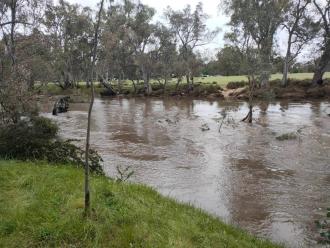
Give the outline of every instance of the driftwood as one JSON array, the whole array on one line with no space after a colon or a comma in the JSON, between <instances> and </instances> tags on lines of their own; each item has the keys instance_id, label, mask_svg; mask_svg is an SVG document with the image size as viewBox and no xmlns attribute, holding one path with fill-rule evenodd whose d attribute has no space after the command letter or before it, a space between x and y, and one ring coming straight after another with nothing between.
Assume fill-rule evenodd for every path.
<instances>
[{"instance_id":1,"label":"driftwood","mask_svg":"<svg viewBox=\"0 0 330 248\"><path fill-rule=\"evenodd\" d=\"M63 113L68 111L69 107L69 101L70 97L68 96L64 96L66 97L62 97L55 102L52 113L54 114L52 115L57 115L59 113Z\"/></svg>"}]
</instances>

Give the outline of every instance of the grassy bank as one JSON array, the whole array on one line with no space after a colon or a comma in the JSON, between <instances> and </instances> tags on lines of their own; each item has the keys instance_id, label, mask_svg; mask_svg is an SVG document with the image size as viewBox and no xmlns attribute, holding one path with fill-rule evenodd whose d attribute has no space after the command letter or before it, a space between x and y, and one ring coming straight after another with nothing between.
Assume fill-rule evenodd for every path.
<instances>
[{"instance_id":1,"label":"grassy bank","mask_svg":"<svg viewBox=\"0 0 330 248\"><path fill-rule=\"evenodd\" d=\"M219 76L199 77L195 78L196 83L197 82L208 83L217 82L218 85L222 87L226 87L226 85L230 82L236 82L243 81L247 82L248 80L246 76L242 75L240 76ZM288 78L298 80L312 79L313 77L313 73L292 73L288 75ZM281 80L283 75L279 73L277 74L272 74L270 80ZM326 72L324 76L324 78L330 78L330 72Z\"/></svg>"},{"instance_id":2,"label":"grassy bank","mask_svg":"<svg viewBox=\"0 0 330 248\"><path fill-rule=\"evenodd\" d=\"M11 161L0 161L0 247L278 247L270 242L257 239L235 228L231 227L193 207L181 204L161 196L153 190L145 186L115 182L104 177L93 176L91 181L93 214L87 221L83 217L83 200L82 196L83 182L83 171L75 168L59 166L52 166L42 163L35 164Z\"/></svg>"},{"instance_id":3,"label":"grassy bank","mask_svg":"<svg viewBox=\"0 0 330 248\"><path fill-rule=\"evenodd\" d=\"M198 97L206 97L221 98L222 95L221 91L227 87L228 83L239 82L247 83L247 76L210 76L208 77L198 77L194 78L194 91L189 93L189 96ZM86 83L80 82L78 88L63 90L55 84L50 83L38 89L40 94L53 95L70 95L73 102L83 102L87 100L90 93L90 89L86 88ZM177 79L172 79L167 83L165 93L163 89L163 85L157 81L153 80L150 81L153 91L150 96L162 96L166 95L170 96L179 95L186 95L187 87L188 87L185 81L181 82L177 88ZM128 81L122 81L119 92L124 95L130 96L143 95L144 91L144 85L141 80L136 86L137 91L134 95L134 88L132 82ZM313 75L312 73L297 73L293 74L289 74L289 79L297 84L301 82L309 85ZM270 81L275 82L280 86L281 82L282 74L273 74ZM95 83L95 90L98 95L106 89L98 83ZM118 86L117 82L113 82L112 86L117 93L118 90ZM330 72L326 72L324 78L330 78ZM301 88L301 85L292 85L292 88ZM292 95L291 90L290 91L288 95ZM299 97L304 99L304 96ZM280 95L279 98L283 98Z\"/></svg>"}]
</instances>

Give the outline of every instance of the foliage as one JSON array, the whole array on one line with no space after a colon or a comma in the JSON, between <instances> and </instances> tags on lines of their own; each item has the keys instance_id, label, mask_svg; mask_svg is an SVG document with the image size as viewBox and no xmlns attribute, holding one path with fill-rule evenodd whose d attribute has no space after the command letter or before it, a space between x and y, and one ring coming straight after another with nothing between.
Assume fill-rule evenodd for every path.
<instances>
[{"instance_id":1,"label":"foliage","mask_svg":"<svg viewBox=\"0 0 330 248\"><path fill-rule=\"evenodd\" d=\"M194 50L198 47L202 46L212 41L219 31L218 29L212 31L207 28L206 23L207 19L209 18L207 14L205 14L203 10L203 5L200 1L196 6L195 10L192 10L190 5L188 5L182 10L177 11L172 9L169 6L165 12L165 16L168 21L170 25L170 29L175 35L179 43L179 57L182 62L180 67L183 67L183 75L180 76L186 76L186 78L189 90L193 89L193 80L190 79L194 77L199 66L199 61L198 54L194 53Z\"/></svg>"},{"instance_id":2,"label":"foliage","mask_svg":"<svg viewBox=\"0 0 330 248\"><path fill-rule=\"evenodd\" d=\"M13 158L25 160L46 160L55 163L73 163L79 166L84 166L84 151L76 145L72 144L70 140L65 141L61 141L56 138L56 136L58 129L57 125L52 122L48 119L43 117L33 117L31 118L23 119L17 123L4 126L0 129L0 157L7 158ZM96 151L90 150L90 165L91 171L99 174L103 173L102 167L100 163L102 159Z\"/></svg>"},{"instance_id":3,"label":"foliage","mask_svg":"<svg viewBox=\"0 0 330 248\"><path fill-rule=\"evenodd\" d=\"M70 164L75 164L84 168L85 164L84 159L85 151L76 145L72 144L72 140L61 141L57 140L57 141L50 143L45 152L44 156L46 160L53 163ZM89 149L89 165L90 171L103 176L104 172L101 163L103 160L101 156L93 149Z\"/></svg>"},{"instance_id":4,"label":"foliage","mask_svg":"<svg viewBox=\"0 0 330 248\"><path fill-rule=\"evenodd\" d=\"M29 74L25 67L16 65L12 68L13 70L10 74L5 77L2 83L0 79L0 126L3 125L16 123L23 117L27 117L36 116L37 112L36 102L34 97L28 89L27 79L26 78Z\"/></svg>"},{"instance_id":5,"label":"foliage","mask_svg":"<svg viewBox=\"0 0 330 248\"><path fill-rule=\"evenodd\" d=\"M321 41L318 47L320 52L321 52L321 55L316 64L314 73L313 82L314 84L318 84L322 80L324 73L325 73L330 60L330 0L323 1L319 0L313 0L313 3L316 10L317 16L320 20L319 21L319 25L321 28Z\"/></svg>"},{"instance_id":6,"label":"foliage","mask_svg":"<svg viewBox=\"0 0 330 248\"><path fill-rule=\"evenodd\" d=\"M256 49L257 59L260 64L256 75L259 75L261 84L267 87L271 71L271 59L273 50L274 38L276 32L282 22L288 6L288 0L280 0L276 1L270 0L261 1L255 0L223 0L226 12L231 15L231 19L230 24L232 29L231 36L237 40L241 40L242 46L247 46L246 43L250 43L252 49Z\"/></svg>"},{"instance_id":7,"label":"foliage","mask_svg":"<svg viewBox=\"0 0 330 248\"><path fill-rule=\"evenodd\" d=\"M82 218L84 203L81 191L83 187L84 177L83 171L68 166L50 166L44 163L26 163L10 161L0 161L0 244L5 247L147 247L230 247L235 248L244 247L263 248L280 247L275 244L252 236L241 230L224 223L218 219L200 210L162 196L148 187L129 183L119 183L102 176L91 176L91 200L93 204L93 210L89 219Z\"/></svg>"},{"instance_id":8,"label":"foliage","mask_svg":"<svg viewBox=\"0 0 330 248\"><path fill-rule=\"evenodd\" d=\"M132 167L128 166L125 168L121 168L120 166L116 166L116 168L118 175L116 179L117 182L124 182L128 180L129 180L129 178L133 176L134 172L131 168Z\"/></svg>"},{"instance_id":9,"label":"foliage","mask_svg":"<svg viewBox=\"0 0 330 248\"><path fill-rule=\"evenodd\" d=\"M318 240L318 242L325 245L328 244L329 246L330 242L330 220L329 222L330 216L330 208L327 208L327 210L326 219L320 220L315 221L315 223L317 227L320 232L320 236Z\"/></svg>"},{"instance_id":10,"label":"foliage","mask_svg":"<svg viewBox=\"0 0 330 248\"><path fill-rule=\"evenodd\" d=\"M241 52L238 48L234 46L226 45L224 48L219 51L217 55L216 66L218 73L218 74L226 76L233 75L243 75L247 73L242 67L241 58L243 56Z\"/></svg>"},{"instance_id":11,"label":"foliage","mask_svg":"<svg viewBox=\"0 0 330 248\"><path fill-rule=\"evenodd\" d=\"M136 93L143 91L148 94L152 91L151 83L152 79L158 80L164 93L172 76L177 78L176 90L180 89L179 84L185 80L189 90L193 91L194 77L202 75L249 75L251 71L250 65L254 66L261 83L266 82L271 72L282 72L283 68L295 64L294 58L315 35L316 30L321 29L311 47L323 54L320 59L303 64L296 63L292 70L298 72L308 72L314 70L322 77L327 65L329 32L328 18L329 14L329 1L281 0L276 1L236 0L221 0L223 10L232 17L230 22L231 32L226 34L226 46L219 51L216 59L205 64L205 60L200 54L200 48L208 43L218 34L219 29L210 30L207 26L208 15L204 12L202 2L198 3L195 8L189 5L180 10L166 9L164 15L166 22L156 23L152 21L156 13L154 9L138 1L128 0L110 1L102 12L100 30L100 43L97 48L97 63L94 73L89 77L92 50L94 22L93 17L95 10L78 4L72 4L63 0L54 2L43 0L22 0L12 2L6 1L0 7L0 85L18 81L12 74L14 63L24 70L24 83L30 90L52 81L62 89L79 88L82 80L88 87L92 79L102 79L102 86L108 89L116 87L115 94L122 93L125 79L137 86L139 81L144 81L142 89L135 88L129 92ZM276 34L281 28L287 30L291 35L288 41L291 45L285 58L276 55ZM248 42L250 46L250 51L244 48ZM255 54L247 60L248 54Z\"/></svg>"},{"instance_id":12,"label":"foliage","mask_svg":"<svg viewBox=\"0 0 330 248\"><path fill-rule=\"evenodd\" d=\"M236 89L247 86L247 82L245 81L242 81L238 82L229 82L226 87L229 89Z\"/></svg>"},{"instance_id":13,"label":"foliage","mask_svg":"<svg viewBox=\"0 0 330 248\"><path fill-rule=\"evenodd\" d=\"M294 132L290 132L292 133L286 133L276 137L277 140L281 141L288 140L292 140L297 139L297 134Z\"/></svg>"},{"instance_id":14,"label":"foliage","mask_svg":"<svg viewBox=\"0 0 330 248\"><path fill-rule=\"evenodd\" d=\"M75 86L78 79L88 80L88 76L90 61L93 32L93 26L91 14L92 10L88 8L82 8L81 6L71 4L65 1L59 1L58 5L48 4L45 12L45 16L43 20L43 24L48 35L49 33L49 43L51 48L52 64L54 77L53 81L55 81L61 88L66 89Z\"/></svg>"}]
</instances>

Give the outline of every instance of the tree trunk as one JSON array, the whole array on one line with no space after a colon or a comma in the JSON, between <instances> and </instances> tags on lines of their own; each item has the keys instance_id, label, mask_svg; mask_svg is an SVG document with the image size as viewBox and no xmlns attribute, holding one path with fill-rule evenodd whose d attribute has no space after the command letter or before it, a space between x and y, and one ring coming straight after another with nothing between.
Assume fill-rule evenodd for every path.
<instances>
[{"instance_id":1,"label":"tree trunk","mask_svg":"<svg viewBox=\"0 0 330 248\"><path fill-rule=\"evenodd\" d=\"M167 78L165 75L165 78L163 88L163 93L165 96L166 92Z\"/></svg>"},{"instance_id":2,"label":"tree trunk","mask_svg":"<svg viewBox=\"0 0 330 248\"><path fill-rule=\"evenodd\" d=\"M261 87L269 88L269 82L271 71L271 59L272 45L273 45L272 41L268 40L265 40L260 46L260 52L262 65L262 70L260 74L260 83Z\"/></svg>"},{"instance_id":3,"label":"tree trunk","mask_svg":"<svg viewBox=\"0 0 330 248\"><path fill-rule=\"evenodd\" d=\"M118 83L117 87L118 89L117 90L117 94L121 94L121 90L122 86L121 88L122 82L124 77L122 73L121 72L118 79Z\"/></svg>"},{"instance_id":4,"label":"tree trunk","mask_svg":"<svg viewBox=\"0 0 330 248\"><path fill-rule=\"evenodd\" d=\"M260 74L260 86L264 88L269 88L270 70L269 72L269 70L265 68Z\"/></svg>"},{"instance_id":5,"label":"tree trunk","mask_svg":"<svg viewBox=\"0 0 330 248\"><path fill-rule=\"evenodd\" d=\"M89 177L89 163L90 141L90 133L91 121L91 117L94 101L94 87L93 80L91 80L91 99L88 112L87 134L86 137L85 159L85 183L84 187L85 201L85 215L88 216L90 215L90 198ZM103 8L104 0L101 0L100 9L99 8L97 23L95 29L94 42L93 46L92 63L90 73L90 78L92 78L94 73L94 69L96 61L96 56L98 40L100 23L101 19L101 15Z\"/></svg>"},{"instance_id":6,"label":"tree trunk","mask_svg":"<svg viewBox=\"0 0 330 248\"><path fill-rule=\"evenodd\" d=\"M253 75L251 76L249 76L249 111L247 115L244 119L242 119L243 122L246 121L249 123L252 123L253 117L253 99L255 84L255 79Z\"/></svg>"},{"instance_id":7,"label":"tree trunk","mask_svg":"<svg viewBox=\"0 0 330 248\"><path fill-rule=\"evenodd\" d=\"M249 106L249 111L246 117L242 120L243 122L247 121L248 123L252 123L253 117L253 107L251 103Z\"/></svg>"},{"instance_id":8,"label":"tree trunk","mask_svg":"<svg viewBox=\"0 0 330 248\"><path fill-rule=\"evenodd\" d=\"M141 69L142 71L144 84L144 88L145 94L149 95L152 91L151 87L149 83L149 79L147 71L145 69L144 64Z\"/></svg>"},{"instance_id":9,"label":"tree trunk","mask_svg":"<svg viewBox=\"0 0 330 248\"><path fill-rule=\"evenodd\" d=\"M12 61L12 65L13 67L16 63L16 54L15 37L15 33L16 15L17 5L17 1L11 1L11 7L10 5L11 13L11 23L10 40L11 44L10 45L10 53Z\"/></svg>"},{"instance_id":10,"label":"tree trunk","mask_svg":"<svg viewBox=\"0 0 330 248\"><path fill-rule=\"evenodd\" d=\"M133 81L135 80L132 80L134 91L134 95L135 95L137 91L135 82Z\"/></svg>"},{"instance_id":11,"label":"tree trunk","mask_svg":"<svg viewBox=\"0 0 330 248\"><path fill-rule=\"evenodd\" d=\"M182 80L181 76L180 78L179 76L177 79L177 82L175 90L177 93L179 85Z\"/></svg>"},{"instance_id":12,"label":"tree trunk","mask_svg":"<svg viewBox=\"0 0 330 248\"><path fill-rule=\"evenodd\" d=\"M322 82L323 77L324 73L324 71L320 68L316 68L314 72L313 78L312 80L312 84L314 85L321 84Z\"/></svg>"},{"instance_id":13,"label":"tree trunk","mask_svg":"<svg viewBox=\"0 0 330 248\"><path fill-rule=\"evenodd\" d=\"M187 76L186 74L186 78L188 86L188 92L194 91L193 90L193 78L191 81L191 76L190 71Z\"/></svg>"},{"instance_id":14,"label":"tree trunk","mask_svg":"<svg viewBox=\"0 0 330 248\"><path fill-rule=\"evenodd\" d=\"M322 82L322 79L330 60L330 39L326 44L324 48L324 51L315 69L313 78L312 82L314 85L319 84Z\"/></svg>"},{"instance_id":15,"label":"tree trunk","mask_svg":"<svg viewBox=\"0 0 330 248\"><path fill-rule=\"evenodd\" d=\"M291 54L291 44L292 36L291 32L290 32L288 40L288 44L287 51L284 63L283 71L282 86L285 87L287 86L288 76L289 66L289 62Z\"/></svg>"},{"instance_id":16,"label":"tree trunk","mask_svg":"<svg viewBox=\"0 0 330 248\"><path fill-rule=\"evenodd\" d=\"M287 58L285 58L283 70L282 86L285 87L287 86L288 78L288 62Z\"/></svg>"}]
</instances>

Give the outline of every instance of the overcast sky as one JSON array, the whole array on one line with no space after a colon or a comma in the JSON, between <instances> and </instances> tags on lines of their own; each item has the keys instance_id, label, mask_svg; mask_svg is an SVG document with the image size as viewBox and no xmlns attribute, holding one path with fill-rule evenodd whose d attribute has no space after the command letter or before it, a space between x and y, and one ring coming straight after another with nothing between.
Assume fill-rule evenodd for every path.
<instances>
[{"instance_id":1,"label":"overcast sky","mask_svg":"<svg viewBox=\"0 0 330 248\"><path fill-rule=\"evenodd\" d=\"M225 32L226 28L226 24L229 19L219 10L218 6L219 0L202 0L204 11L204 12L208 14L210 18L207 23L209 29L214 29L219 27L223 30L219 34L213 41L211 44L207 45L202 49L209 55L215 55L218 48L223 46L224 42L223 41L223 36ZM141 2L150 6L156 9L157 13L155 17L155 21L162 21L164 9L168 6L176 10L183 9L186 5L190 4L194 10L195 7L201 0L141 0ZM77 3L83 6L87 6L91 7L95 9L99 0L67 0L71 3Z\"/></svg>"}]
</instances>

